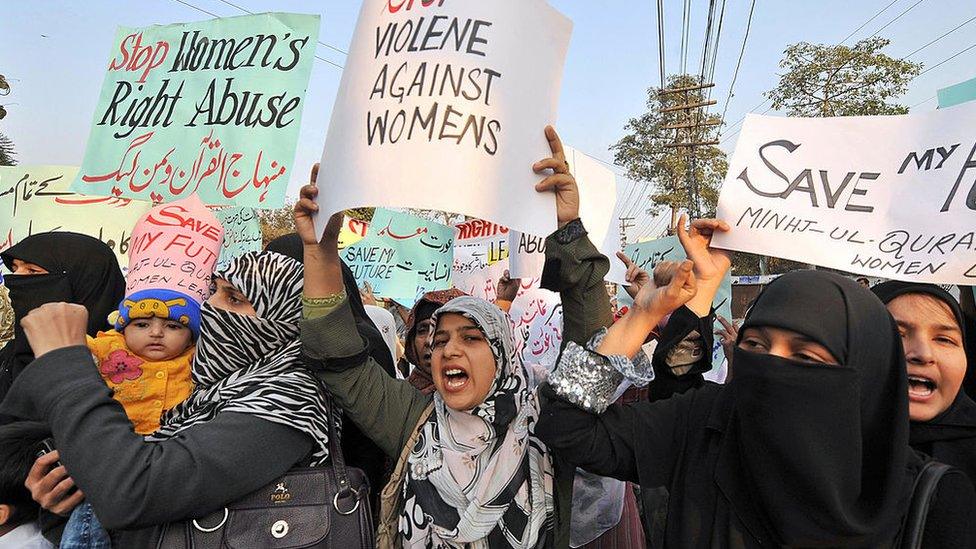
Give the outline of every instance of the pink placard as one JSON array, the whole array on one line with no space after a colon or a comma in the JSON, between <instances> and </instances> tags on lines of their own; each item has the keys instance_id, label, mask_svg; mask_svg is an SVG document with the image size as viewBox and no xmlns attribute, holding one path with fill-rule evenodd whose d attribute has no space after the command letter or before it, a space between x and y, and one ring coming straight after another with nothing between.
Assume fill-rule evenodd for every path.
<instances>
[{"instance_id":1,"label":"pink placard","mask_svg":"<svg viewBox=\"0 0 976 549\"><path fill-rule=\"evenodd\" d=\"M148 289L168 289L183 293L202 304L209 297L213 270L219 255L223 237L223 228L220 222L205 206L197 195L193 194L186 198L155 207L139 220L133 232L130 242L129 269L127 276L126 295Z\"/></svg>"}]
</instances>

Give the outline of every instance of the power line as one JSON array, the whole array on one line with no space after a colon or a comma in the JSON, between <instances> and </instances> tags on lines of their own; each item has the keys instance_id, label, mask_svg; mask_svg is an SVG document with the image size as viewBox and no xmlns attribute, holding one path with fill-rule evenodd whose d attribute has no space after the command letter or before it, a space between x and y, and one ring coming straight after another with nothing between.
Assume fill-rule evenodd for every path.
<instances>
[{"instance_id":1,"label":"power line","mask_svg":"<svg viewBox=\"0 0 976 549\"><path fill-rule=\"evenodd\" d=\"M635 242L648 234L656 218L655 216L651 215L645 211L643 214L643 219L639 226L635 226L633 232L635 236Z\"/></svg>"},{"instance_id":2,"label":"power line","mask_svg":"<svg viewBox=\"0 0 976 549\"><path fill-rule=\"evenodd\" d=\"M640 205L645 198L651 184L648 182L633 182L633 185L622 210L626 210L625 217L635 217L635 214L640 211ZM637 185L644 185L638 193L637 189Z\"/></svg>"},{"instance_id":3,"label":"power line","mask_svg":"<svg viewBox=\"0 0 976 549\"><path fill-rule=\"evenodd\" d=\"M241 11L249 14L254 15L255 13L228 0L217 0L227 5L235 8ZM317 43L326 47L344 55L348 55L348 52L341 49L337 47L324 42L320 40Z\"/></svg>"},{"instance_id":4,"label":"power line","mask_svg":"<svg viewBox=\"0 0 976 549\"><path fill-rule=\"evenodd\" d=\"M726 4L726 0L722 0L722 4L720 12L716 35L711 58L711 67L709 72L708 81L710 82L714 82L714 76L717 63L717 55L719 50L720 40L722 33ZM709 88L707 100L711 98L712 88Z\"/></svg>"},{"instance_id":5,"label":"power line","mask_svg":"<svg viewBox=\"0 0 976 549\"><path fill-rule=\"evenodd\" d=\"M687 58L689 46L690 32L691 0L684 0L683 16L682 23L682 31L681 52L682 74L687 74Z\"/></svg>"},{"instance_id":6,"label":"power line","mask_svg":"<svg viewBox=\"0 0 976 549\"><path fill-rule=\"evenodd\" d=\"M660 71L661 89L665 87L666 76L665 63L666 58L665 53L665 32L663 6L663 0L657 0L658 33L659 43L659 61Z\"/></svg>"},{"instance_id":7,"label":"power line","mask_svg":"<svg viewBox=\"0 0 976 549\"><path fill-rule=\"evenodd\" d=\"M841 39L840 44L843 44L851 37L866 26L872 21L878 17L884 12L888 10L892 6L900 0L894 0L879 11L866 21L860 26L854 30L842 40Z\"/></svg>"},{"instance_id":8,"label":"power line","mask_svg":"<svg viewBox=\"0 0 976 549\"><path fill-rule=\"evenodd\" d=\"M976 47L976 43L951 56L930 67L921 72L918 76L921 76L931 71L964 53Z\"/></svg>"},{"instance_id":9,"label":"power line","mask_svg":"<svg viewBox=\"0 0 976 549\"><path fill-rule=\"evenodd\" d=\"M918 0L902 12L897 16L877 30L870 36L867 38L872 38L877 35L883 30L898 20L909 12L925 0Z\"/></svg>"},{"instance_id":10,"label":"power line","mask_svg":"<svg viewBox=\"0 0 976 549\"><path fill-rule=\"evenodd\" d=\"M731 133L726 135L725 137L721 139L721 142L725 143L724 142L737 134L741 131L741 127L735 131ZM764 115L768 113L772 108L771 106L763 111L760 115ZM738 124L744 121L747 116L743 116L736 124Z\"/></svg>"},{"instance_id":11,"label":"power line","mask_svg":"<svg viewBox=\"0 0 976 549\"><path fill-rule=\"evenodd\" d=\"M709 0L709 6L702 52L700 72L699 84L705 84L705 78L707 70L708 57L711 44L711 36L714 19L715 5L715 0Z\"/></svg>"},{"instance_id":12,"label":"power line","mask_svg":"<svg viewBox=\"0 0 976 549\"><path fill-rule=\"evenodd\" d=\"M214 13L198 7L187 2L183 0L174 0L174 1L184 5L191 8L195 10L217 18L222 17Z\"/></svg>"},{"instance_id":13,"label":"power line","mask_svg":"<svg viewBox=\"0 0 976 549\"><path fill-rule=\"evenodd\" d=\"M624 213L627 208L633 209L631 202L638 182L634 182L627 177L627 170L625 167L609 162L591 154L577 150L578 152L611 168L618 170L624 173L619 173L615 172L615 175L622 177L633 184L627 197L623 202L623 206L617 209L621 212L623 217L630 217L629 213ZM648 183L642 183L647 187Z\"/></svg>"},{"instance_id":14,"label":"power line","mask_svg":"<svg viewBox=\"0 0 976 549\"><path fill-rule=\"evenodd\" d=\"M948 31L938 37L915 50L908 54L902 58L904 60L909 58L922 51L932 45L941 40L950 34L961 28L966 25L976 20L976 15L968 20Z\"/></svg>"},{"instance_id":15,"label":"power line","mask_svg":"<svg viewBox=\"0 0 976 549\"><path fill-rule=\"evenodd\" d=\"M936 99L937 95L934 95L924 100L911 106L910 109L913 109L917 107L934 99Z\"/></svg>"},{"instance_id":16,"label":"power line","mask_svg":"<svg viewBox=\"0 0 976 549\"><path fill-rule=\"evenodd\" d=\"M894 0L890 2L841 40L838 45L842 45L850 38L898 2L900 0ZM876 34L901 17L924 0L918 0L917 2L905 10L900 14L890 21L875 33ZM745 120L746 116L744 115L734 123L724 128L727 131L740 124ZM747 114L754 111L771 100L767 97L764 101L746 113ZM738 129L737 131L727 135L722 140L723 143L729 138L738 133ZM919 49L923 49L932 44L928 44ZM768 113L771 108L763 112L762 114ZM722 121L724 122L725 117L723 113ZM728 100L725 108L728 108ZM913 52L911 55L918 52ZM747 31L748 33L748 24Z\"/></svg>"},{"instance_id":17,"label":"power line","mask_svg":"<svg viewBox=\"0 0 976 549\"><path fill-rule=\"evenodd\" d=\"M738 73L739 72L750 32L751 27L751 23L753 19L755 4L755 0L752 0L746 27L742 44L731 82L726 102L722 112L721 122L724 123L727 110L731 100ZM722 128L719 128L719 136L721 136ZM756 107L757 108L763 104L761 104Z\"/></svg>"},{"instance_id":18,"label":"power line","mask_svg":"<svg viewBox=\"0 0 976 549\"><path fill-rule=\"evenodd\" d=\"M173 1L200 12L219 19L221 16L192 4L184 0L173 0ZM343 66L327 59L316 54L314 58L333 66L341 70Z\"/></svg>"}]
</instances>

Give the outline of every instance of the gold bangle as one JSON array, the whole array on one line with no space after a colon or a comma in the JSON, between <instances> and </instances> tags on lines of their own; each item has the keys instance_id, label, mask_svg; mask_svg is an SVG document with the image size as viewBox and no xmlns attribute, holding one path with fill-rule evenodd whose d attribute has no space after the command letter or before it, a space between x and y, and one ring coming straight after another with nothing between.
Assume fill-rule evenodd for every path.
<instances>
[{"instance_id":1,"label":"gold bangle","mask_svg":"<svg viewBox=\"0 0 976 549\"><path fill-rule=\"evenodd\" d=\"M319 307L324 306L329 307L333 307L340 304L347 296L345 290L322 297L318 297L310 298L303 295L302 300L303 305Z\"/></svg>"}]
</instances>

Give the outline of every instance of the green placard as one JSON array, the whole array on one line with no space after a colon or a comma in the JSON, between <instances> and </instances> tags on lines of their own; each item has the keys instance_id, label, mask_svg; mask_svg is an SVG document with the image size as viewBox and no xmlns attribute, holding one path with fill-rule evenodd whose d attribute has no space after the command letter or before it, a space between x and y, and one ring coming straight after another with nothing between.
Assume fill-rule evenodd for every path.
<instances>
[{"instance_id":1,"label":"green placard","mask_svg":"<svg viewBox=\"0 0 976 549\"><path fill-rule=\"evenodd\" d=\"M305 97L319 30L319 16L276 13L261 14L137 29L120 27L116 34L83 163L71 189L82 194L129 197L163 203L197 192L204 203L273 208L282 206L295 155Z\"/></svg>"},{"instance_id":2,"label":"green placard","mask_svg":"<svg viewBox=\"0 0 976 549\"><path fill-rule=\"evenodd\" d=\"M946 108L966 102L976 100L976 78L974 78L937 91L939 108Z\"/></svg>"}]
</instances>

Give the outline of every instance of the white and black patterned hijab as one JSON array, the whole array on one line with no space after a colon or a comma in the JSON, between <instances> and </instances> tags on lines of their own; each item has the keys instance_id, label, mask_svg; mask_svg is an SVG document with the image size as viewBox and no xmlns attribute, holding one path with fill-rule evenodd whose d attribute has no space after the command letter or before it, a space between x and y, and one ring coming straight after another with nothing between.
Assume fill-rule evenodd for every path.
<instances>
[{"instance_id":1,"label":"white and black patterned hijab","mask_svg":"<svg viewBox=\"0 0 976 549\"><path fill-rule=\"evenodd\" d=\"M420 437L409 455L403 498L405 508L399 519L399 531L404 548L534 548L542 545L553 520L553 485L551 460L544 445L531 434L540 412L536 394L527 385L524 367L515 351L511 325L506 314L488 301L466 296L453 299L434 313L434 323L445 313L461 314L478 326L489 343L496 365L495 379L485 401L470 411L460 412L447 407L438 392L434 397L434 412L421 429Z\"/></svg>"},{"instance_id":2,"label":"white and black patterned hijab","mask_svg":"<svg viewBox=\"0 0 976 549\"><path fill-rule=\"evenodd\" d=\"M303 266L293 259L273 252L252 252L235 259L223 270L214 273L214 277L226 280L248 298L256 311L256 318L216 308L205 302L201 308L201 329L192 366L192 376L196 385L190 397L165 415L161 428L147 439L154 440L170 438L195 425L209 421L224 411L247 414L303 431L315 440L312 464L321 464L327 460L329 451L327 398L319 383L303 366L300 354L299 325L302 313Z\"/></svg>"}]
</instances>

